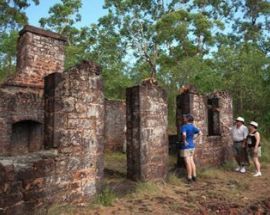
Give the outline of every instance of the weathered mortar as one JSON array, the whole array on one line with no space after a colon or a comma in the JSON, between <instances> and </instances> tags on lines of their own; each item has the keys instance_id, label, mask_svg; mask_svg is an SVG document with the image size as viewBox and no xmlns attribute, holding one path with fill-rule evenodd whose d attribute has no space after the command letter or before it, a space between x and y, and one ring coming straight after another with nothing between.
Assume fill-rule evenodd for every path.
<instances>
[{"instance_id":1,"label":"weathered mortar","mask_svg":"<svg viewBox=\"0 0 270 215\"><path fill-rule=\"evenodd\" d=\"M46 205L62 200L63 201L66 197L64 191L71 189L69 184L65 183L64 177L56 176L57 150L44 151L36 152L26 155L7 157L0 157L0 214L14 215L27 214L47 214Z\"/></svg>"},{"instance_id":2,"label":"weathered mortar","mask_svg":"<svg viewBox=\"0 0 270 215\"><path fill-rule=\"evenodd\" d=\"M12 89L0 88L0 155L11 155L24 154L32 151L36 151L42 149L43 145L43 129L41 128L39 134L35 134L35 138L39 138L40 141L34 140L27 144L23 143L22 139L24 135L21 132L21 137L15 137L14 129L17 122L26 122L31 120L33 122L39 123L42 128L44 110L43 112L43 102L42 95L37 91L29 89ZM13 138L21 139L21 143L17 143L17 141Z\"/></svg>"},{"instance_id":3,"label":"weathered mortar","mask_svg":"<svg viewBox=\"0 0 270 215\"><path fill-rule=\"evenodd\" d=\"M123 149L126 143L126 105L125 101L119 100L110 100L106 99L105 102L105 150L119 151L123 151Z\"/></svg>"},{"instance_id":4,"label":"weathered mortar","mask_svg":"<svg viewBox=\"0 0 270 215\"><path fill-rule=\"evenodd\" d=\"M183 93L190 99L183 101L183 95L177 97L177 112L178 124L180 127L179 118L181 121L182 114L191 113L194 117L194 124L199 127L203 134L200 138L197 139L197 148L195 154L195 159L197 164L202 166L207 165L218 165L223 163L227 160L231 158L231 150L229 146L231 142L231 138L230 131L226 128L231 126L233 124L233 120L232 99L228 93L222 92L218 92L207 95L202 95L193 90L192 91ZM209 114L208 109L211 108L208 104L208 100L214 98L218 99L219 107L214 111L218 111L219 115L219 127L220 135L209 135ZM183 106L179 105L185 103L185 109L190 111L183 111ZM178 135L180 135L180 129L178 129ZM181 166L181 162L177 163Z\"/></svg>"},{"instance_id":5,"label":"weathered mortar","mask_svg":"<svg viewBox=\"0 0 270 215\"><path fill-rule=\"evenodd\" d=\"M31 26L25 26L23 30L20 33L20 38L18 39L17 64L17 68L16 73L0 86L0 155L18 155L41 150L43 146L44 104L43 95L43 77L53 72L62 72L64 64L64 49L65 39L58 34L50 32Z\"/></svg>"},{"instance_id":6,"label":"weathered mortar","mask_svg":"<svg viewBox=\"0 0 270 215\"><path fill-rule=\"evenodd\" d=\"M45 143L46 148L57 148L64 165L62 171L72 173L75 175L81 171L85 172L85 176L77 181L81 190L80 192L77 192L78 197L86 196L91 196L96 193L99 183L103 176L103 159L104 137L104 104L103 85L102 78L100 74L100 68L92 62L84 61L84 62L62 74L52 74L46 77L46 85L50 87L45 87L45 134L46 138Z\"/></svg>"},{"instance_id":7,"label":"weathered mortar","mask_svg":"<svg viewBox=\"0 0 270 215\"><path fill-rule=\"evenodd\" d=\"M8 157L0 157L0 214L47 214L47 209L49 205L54 204L72 202L79 203L88 201L100 188L102 182L103 172L104 119L104 104L103 85L99 67L91 62L84 61L83 63L61 74L57 73L49 75L46 79L45 104L45 127L46 141L52 141L45 144L48 150L44 150L24 155Z\"/></svg>"},{"instance_id":8,"label":"weathered mortar","mask_svg":"<svg viewBox=\"0 0 270 215\"><path fill-rule=\"evenodd\" d=\"M167 97L165 91L159 87L148 82L146 82L138 86L128 88L126 92L127 122L127 177L134 180L140 180L145 181L165 178L167 174L168 144L167 127L168 123L167 114Z\"/></svg>"},{"instance_id":9,"label":"weathered mortar","mask_svg":"<svg viewBox=\"0 0 270 215\"><path fill-rule=\"evenodd\" d=\"M44 88L44 83L43 78L48 75L55 72L64 72L64 48L66 41L66 39L60 35L55 33L31 26L27 25L20 32L20 36L18 40L17 51L17 65L16 72L15 76L10 79L6 84L18 86L39 87Z\"/></svg>"}]
</instances>

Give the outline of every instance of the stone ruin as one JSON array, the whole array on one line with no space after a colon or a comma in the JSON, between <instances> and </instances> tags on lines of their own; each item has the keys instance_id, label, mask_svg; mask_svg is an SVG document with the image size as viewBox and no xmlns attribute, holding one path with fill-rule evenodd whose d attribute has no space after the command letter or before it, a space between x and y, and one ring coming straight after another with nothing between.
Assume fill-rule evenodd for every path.
<instances>
[{"instance_id":1,"label":"stone ruin","mask_svg":"<svg viewBox=\"0 0 270 215\"><path fill-rule=\"evenodd\" d=\"M0 89L0 155L10 155L25 154L29 152L40 151L43 147L44 104L43 93L44 83L43 78L47 75L54 72L63 72L64 68L64 46L66 42L64 38L57 34L30 26L25 26L25 28L21 31L18 43L17 58L17 63L16 74L4 83L2 85Z\"/></svg>"},{"instance_id":2,"label":"stone ruin","mask_svg":"<svg viewBox=\"0 0 270 215\"><path fill-rule=\"evenodd\" d=\"M127 150L127 177L136 181L162 180L166 178L168 170L168 142L167 127L168 123L167 96L165 91L155 83L146 80L142 84L126 89L126 101L116 101L104 99L101 68L93 62L85 61L69 69L64 71L64 48L67 40L60 35L31 26L25 26L20 33L17 52L17 72L0 86L0 214L7 214L36 213L45 214L49 205L61 203L82 203L93 197L102 187L104 164L104 148L110 150ZM204 145L198 147L197 163L204 165L222 163L227 157L227 142L229 136L223 125L232 125L232 108L230 96L225 93L216 93L208 97L189 91L177 97L177 116L179 120L182 114L188 112L194 114L198 126L202 129L204 134L203 139Z\"/></svg>"},{"instance_id":3,"label":"stone ruin","mask_svg":"<svg viewBox=\"0 0 270 215\"><path fill-rule=\"evenodd\" d=\"M167 106L167 97L165 91L158 86L155 85L150 82L145 82L141 85L129 88L126 90L127 122L127 175L129 179L145 181L159 179L165 179L167 174L168 144L167 129L168 121L167 117L168 113Z\"/></svg>"},{"instance_id":4,"label":"stone ruin","mask_svg":"<svg viewBox=\"0 0 270 215\"><path fill-rule=\"evenodd\" d=\"M64 64L64 51L65 39L57 34L39 29L31 26L26 26L20 33L18 44L18 50L17 73L1 85L0 92L0 136L0 214L17 214L33 212L46 213L46 206L53 203L72 202L83 202L94 195L100 188L102 184L103 170L104 124L104 103L103 86L100 67L93 63L85 61L78 65L63 72Z\"/></svg>"},{"instance_id":5,"label":"stone ruin","mask_svg":"<svg viewBox=\"0 0 270 215\"><path fill-rule=\"evenodd\" d=\"M224 92L217 92L206 95L203 95L197 92L195 88L190 85L187 89L179 94L176 99L176 125L178 129L181 125L183 114L191 113L194 117L194 124L201 129L203 135L196 142L203 144L197 144L196 153L196 163L201 166L218 165L223 163L231 158L231 150L228 143L232 143L231 136L230 132L228 128L233 124L233 118L232 99L228 93ZM178 156L178 165L181 166L183 165L183 161ZM179 128L177 131L177 136L181 136Z\"/></svg>"}]
</instances>

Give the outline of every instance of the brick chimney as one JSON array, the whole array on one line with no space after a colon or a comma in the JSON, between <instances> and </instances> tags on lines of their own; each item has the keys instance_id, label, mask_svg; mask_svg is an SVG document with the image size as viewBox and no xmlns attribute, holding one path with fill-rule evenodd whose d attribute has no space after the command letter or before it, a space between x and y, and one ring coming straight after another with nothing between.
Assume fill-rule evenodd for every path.
<instances>
[{"instance_id":1,"label":"brick chimney","mask_svg":"<svg viewBox=\"0 0 270 215\"><path fill-rule=\"evenodd\" d=\"M66 39L62 36L58 34L38 28L32 26L26 25L20 32L20 36L18 40L17 49L17 64L16 73L14 77L9 80L6 84L8 85L26 87L35 87L44 88L44 83L43 78L48 75L55 72L60 72L60 73L64 71L64 47L66 43Z\"/></svg>"}]
</instances>

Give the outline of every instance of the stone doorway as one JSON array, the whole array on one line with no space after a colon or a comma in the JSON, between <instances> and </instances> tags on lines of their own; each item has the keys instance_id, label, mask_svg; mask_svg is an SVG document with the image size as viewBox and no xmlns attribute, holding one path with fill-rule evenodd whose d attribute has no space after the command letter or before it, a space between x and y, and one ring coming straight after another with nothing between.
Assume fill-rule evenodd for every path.
<instances>
[{"instance_id":1,"label":"stone doorway","mask_svg":"<svg viewBox=\"0 0 270 215\"><path fill-rule=\"evenodd\" d=\"M187 92L183 92L185 93L182 93L176 97L176 119L177 135L177 139L176 148L175 146L177 157L177 167L183 168L185 167L185 163L184 159L180 156L180 149L181 139L180 128L183 122L183 115L186 114L191 113L190 104L190 103L192 99L191 94Z\"/></svg>"},{"instance_id":2,"label":"stone doorway","mask_svg":"<svg viewBox=\"0 0 270 215\"><path fill-rule=\"evenodd\" d=\"M43 127L41 123L35 121L29 120L25 120L14 123L12 126L11 145L11 150L10 150L12 155L25 154L27 153L41 150L43 145Z\"/></svg>"}]
</instances>

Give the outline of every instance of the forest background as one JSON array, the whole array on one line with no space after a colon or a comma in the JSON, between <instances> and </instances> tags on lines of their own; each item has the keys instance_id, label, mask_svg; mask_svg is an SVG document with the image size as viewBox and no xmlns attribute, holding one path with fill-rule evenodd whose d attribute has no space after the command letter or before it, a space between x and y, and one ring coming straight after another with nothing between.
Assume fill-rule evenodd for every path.
<instances>
[{"instance_id":1,"label":"forest background","mask_svg":"<svg viewBox=\"0 0 270 215\"><path fill-rule=\"evenodd\" d=\"M101 65L103 69L105 96L112 99L125 99L125 88L140 83L143 79L155 76L168 93L169 115L169 130L172 134L175 130L175 99L181 86L188 83L194 85L200 92L205 93L220 90L228 91L232 95L234 103L234 114L243 116L248 120L256 120L260 125L260 130L269 137L270 127L270 8L270 2L266 0L105 0L103 6L106 12L96 23L78 27L77 23L81 20L80 8L83 4L81 0L62 0L50 7L47 16L39 19L40 27L56 32L66 37L68 41L68 45L65 50L66 55L65 66L67 68L79 63L82 59L91 60ZM16 43L19 31L28 21L26 10L31 4L39 5L41 0L0 0L0 82L16 71Z\"/></svg>"}]
</instances>

